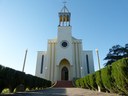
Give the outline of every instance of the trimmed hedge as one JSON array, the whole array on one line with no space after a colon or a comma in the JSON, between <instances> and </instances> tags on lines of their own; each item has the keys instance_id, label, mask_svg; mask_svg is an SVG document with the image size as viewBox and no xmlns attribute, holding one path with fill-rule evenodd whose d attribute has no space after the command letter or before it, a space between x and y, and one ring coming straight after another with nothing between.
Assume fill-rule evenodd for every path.
<instances>
[{"instance_id":1,"label":"trimmed hedge","mask_svg":"<svg viewBox=\"0 0 128 96\"><path fill-rule=\"evenodd\" d=\"M111 76L111 66L107 66L101 70L101 78L104 86L106 90L106 91L111 92L116 92L114 91L113 90L113 80Z\"/></svg>"},{"instance_id":2,"label":"trimmed hedge","mask_svg":"<svg viewBox=\"0 0 128 96\"><path fill-rule=\"evenodd\" d=\"M102 81L101 74L101 70L100 70L95 73L96 75L96 82L97 86L99 86L101 91L105 92L106 91Z\"/></svg>"},{"instance_id":3,"label":"trimmed hedge","mask_svg":"<svg viewBox=\"0 0 128 96\"><path fill-rule=\"evenodd\" d=\"M127 94L128 94L128 59L124 60L126 59L123 59L118 61L114 63L113 62L112 71L112 77L114 78L115 82L114 83L118 90L117 91L122 93L123 92Z\"/></svg>"},{"instance_id":4,"label":"trimmed hedge","mask_svg":"<svg viewBox=\"0 0 128 96\"><path fill-rule=\"evenodd\" d=\"M45 79L40 78L35 76L29 75L31 74L26 74L23 72L18 71L11 68L5 67L1 65L0 66L0 93L1 93L3 89L8 88L9 88L9 91L12 92L13 92L15 88L21 84L24 85L25 89L28 88L30 89L28 90L43 88L50 87L51 85L51 81L49 81Z\"/></svg>"},{"instance_id":5,"label":"trimmed hedge","mask_svg":"<svg viewBox=\"0 0 128 96\"><path fill-rule=\"evenodd\" d=\"M104 68L100 70L95 72L96 73L90 74L82 78L76 80L76 86L78 87L87 88L93 90L98 90L98 86L100 86L101 90L101 91L105 91L113 93L126 94L128 94L128 58L124 58L120 60L117 60L119 61L113 63L111 66L107 66Z\"/></svg>"}]
</instances>

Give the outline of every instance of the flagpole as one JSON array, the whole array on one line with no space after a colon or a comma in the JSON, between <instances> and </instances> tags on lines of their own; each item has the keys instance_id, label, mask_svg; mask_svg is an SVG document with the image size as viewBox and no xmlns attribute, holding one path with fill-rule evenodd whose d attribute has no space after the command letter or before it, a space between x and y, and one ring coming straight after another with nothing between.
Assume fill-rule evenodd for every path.
<instances>
[{"instance_id":1,"label":"flagpole","mask_svg":"<svg viewBox=\"0 0 128 96\"><path fill-rule=\"evenodd\" d=\"M25 55L23 65L22 72L24 72L25 65L26 61L27 55L28 50L26 48Z\"/></svg>"}]
</instances>

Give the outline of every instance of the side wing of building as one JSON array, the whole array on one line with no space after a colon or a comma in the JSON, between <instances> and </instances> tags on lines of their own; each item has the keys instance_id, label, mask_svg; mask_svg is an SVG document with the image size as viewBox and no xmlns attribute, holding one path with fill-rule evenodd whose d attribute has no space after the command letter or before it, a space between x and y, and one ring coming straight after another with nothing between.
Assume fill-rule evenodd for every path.
<instances>
[{"instance_id":1,"label":"side wing of building","mask_svg":"<svg viewBox=\"0 0 128 96\"><path fill-rule=\"evenodd\" d=\"M94 72L94 64L93 57L93 53L90 49L89 51L83 51L82 62L83 60L82 64L84 65L82 65L83 73L82 71L84 77L86 75Z\"/></svg>"},{"instance_id":2,"label":"side wing of building","mask_svg":"<svg viewBox=\"0 0 128 96\"><path fill-rule=\"evenodd\" d=\"M45 77L45 73L46 67L45 66L47 59L46 61L47 57L46 59L47 53L46 51L38 51L37 56L36 69L35 75L39 77L44 78Z\"/></svg>"}]
</instances>

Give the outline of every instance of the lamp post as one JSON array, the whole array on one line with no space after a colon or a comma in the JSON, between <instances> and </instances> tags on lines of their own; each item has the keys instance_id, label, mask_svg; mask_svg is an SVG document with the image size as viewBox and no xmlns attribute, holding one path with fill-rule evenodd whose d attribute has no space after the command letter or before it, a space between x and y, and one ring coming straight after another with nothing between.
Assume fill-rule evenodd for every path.
<instances>
[{"instance_id":1,"label":"lamp post","mask_svg":"<svg viewBox=\"0 0 128 96\"><path fill-rule=\"evenodd\" d=\"M99 71L101 69L100 66L100 62L99 53L98 49L96 49L96 53L98 61ZM98 91L101 92L101 89L99 85L98 86Z\"/></svg>"},{"instance_id":2,"label":"lamp post","mask_svg":"<svg viewBox=\"0 0 128 96\"><path fill-rule=\"evenodd\" d=\"M100 64L99 52L98 49L96 49L96 53L98 61L99 71L101 69Z\"/></svg>"},{"instance_id":3,"label":"lamp post","mask_svg":"<svg viewBox=\"0 0 128 96\"><path fill-rule=\"evenodd\" d=\"M24 72L25 65L26 61L27 55L28 50L26 49L24 60L23 65L22 72Z\"/></svg>"}]
</instances>

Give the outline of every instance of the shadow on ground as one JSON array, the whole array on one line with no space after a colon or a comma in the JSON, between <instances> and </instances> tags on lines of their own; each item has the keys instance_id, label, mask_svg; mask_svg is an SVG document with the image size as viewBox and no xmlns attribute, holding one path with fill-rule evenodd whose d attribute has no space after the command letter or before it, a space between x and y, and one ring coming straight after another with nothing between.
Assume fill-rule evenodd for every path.
<instances>
[{"instance_id":1,"label":"shadow on ground","mask_svg":"<svg viewBox=\"0 0 128 96\"><path fill-rule=\"evenodd\" d=\"M64 88L53 88L49 89L46 89L37 91L25 92L20 92L13 94L1 94L1 96L67 96L66 93L66 89Z\"/></svg>"}]
</instances>

